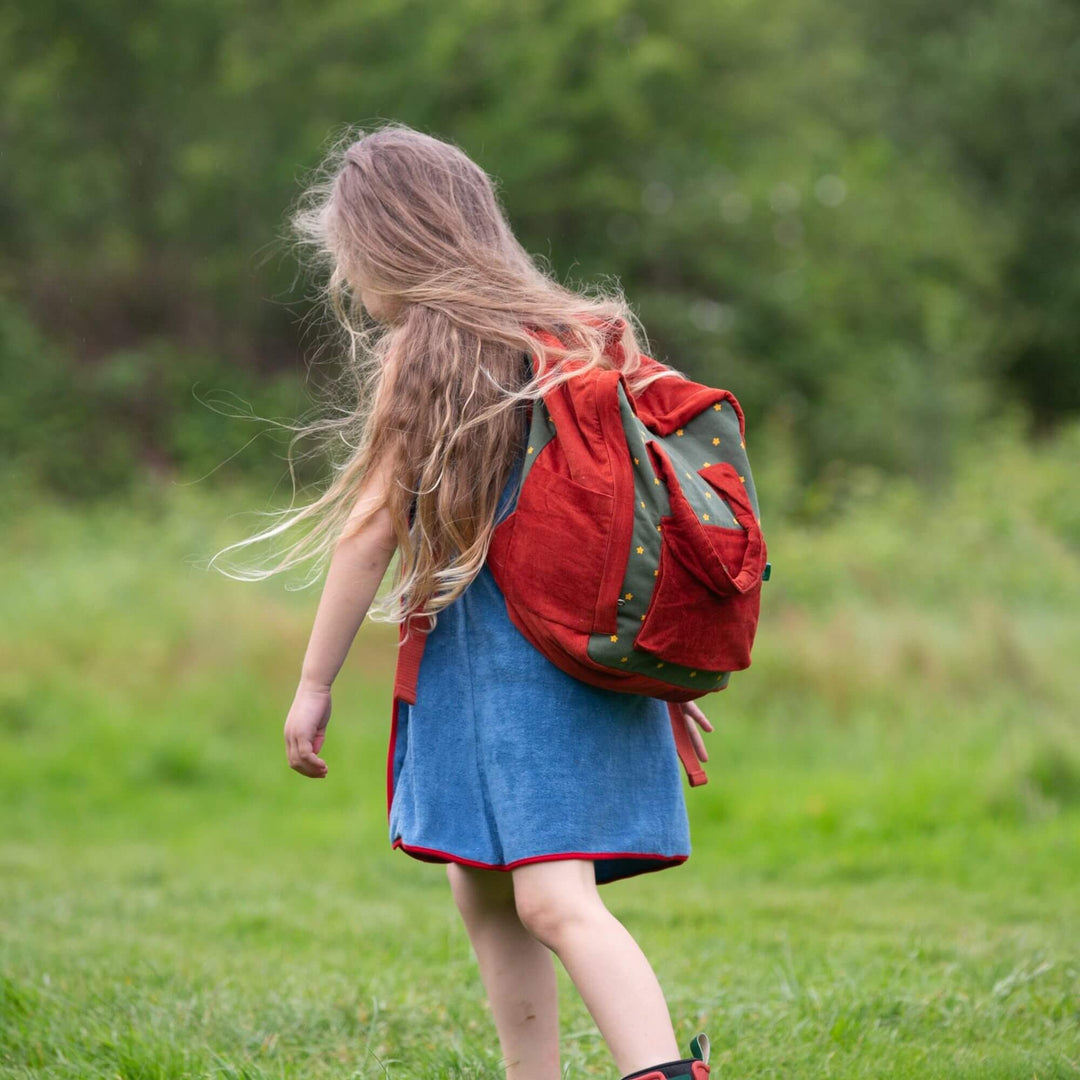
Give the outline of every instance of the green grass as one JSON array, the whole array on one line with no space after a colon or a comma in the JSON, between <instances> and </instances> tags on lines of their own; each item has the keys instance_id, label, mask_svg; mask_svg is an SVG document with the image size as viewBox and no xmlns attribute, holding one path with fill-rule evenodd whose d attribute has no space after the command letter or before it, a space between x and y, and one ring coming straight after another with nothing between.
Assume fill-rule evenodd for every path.
<instances>
[{"instance_id":1,"label":"green grass","mask_svg":"<svg viewBox=\"0 0 1080 1080\"><path fill-rule=\"evenodd\" d=\"M650 955L667 994L681 1047L700 1029L713 1039L713 1077L1051 1078L1080 1077L1080 655L1078 534L1070 495L1076 439L1037 451L985 446L964 465L958 486L930 503L902 484L870 489L824 525L800 528L764 506L775 578L767 585L755 665L703 705L714 721L706 786L687 790L694 849L685 866L604 886L601 894ZM125 506L72 509L38 502L27 509L8 488L0 562L5 582L0 608L0 1074L54 1078L291 1077L502 1077L498 1045L468 940L450 898L444 870L390 850L386 833L385 770L393 632L365 625L337 687L327 746L328 780L315 783L288 769L280 734L318 591L286 592L279 581L248 585L207 574L195 564L243 530L229 513L257 505L253 496L164 488ZM618 1073L571 983L559 967L565 1073L614 1078ZM764 463L760 490L782 492L782 472Z\"/></svg>"}]
</instances>

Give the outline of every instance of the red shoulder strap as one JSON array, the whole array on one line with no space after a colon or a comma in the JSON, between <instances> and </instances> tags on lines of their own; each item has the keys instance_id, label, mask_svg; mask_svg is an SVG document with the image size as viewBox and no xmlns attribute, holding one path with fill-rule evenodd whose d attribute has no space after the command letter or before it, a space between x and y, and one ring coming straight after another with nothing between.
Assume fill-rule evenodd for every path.
<instances>
[{"instance_id":1,"label":"red shoulder strap","mask_svg":"<svg viewBox=\"0 0 1080 1080\"><path fill-rule=\"evenodd\" d=\"M416 704L416 689L420 665L426 642L427 634L414 626L406 641L406 630L408 619L399 624L399 640L393 688L393 697L405 701L410 704Z\"/></svg>"}]
</instances>

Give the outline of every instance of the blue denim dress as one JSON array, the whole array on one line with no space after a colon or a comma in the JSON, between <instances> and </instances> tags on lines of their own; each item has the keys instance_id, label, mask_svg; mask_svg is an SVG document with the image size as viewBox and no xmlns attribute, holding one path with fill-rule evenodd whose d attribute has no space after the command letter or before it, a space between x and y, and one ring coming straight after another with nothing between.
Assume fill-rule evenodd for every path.
<instances>
[{"instance_id":1,"label":"blue denim dress","mask_svg":"<svg viewBox=\"0 0 1080 1080\"><path fill-rule=\"evenodd\" d=\"M682 864L692 851L681 769L666 704L658 699L594 687L565 673L534 648L509 619L501 593L486 563L464 592L440 613L427 641L420 666L415 705L400 702L388 749L388 820L391 845L420 860L502 870L537 861L565 858L593 859L597 884ZM499 521L508 510L520 479L521 455L500 498Z\"/></svg>"}]
</instances>

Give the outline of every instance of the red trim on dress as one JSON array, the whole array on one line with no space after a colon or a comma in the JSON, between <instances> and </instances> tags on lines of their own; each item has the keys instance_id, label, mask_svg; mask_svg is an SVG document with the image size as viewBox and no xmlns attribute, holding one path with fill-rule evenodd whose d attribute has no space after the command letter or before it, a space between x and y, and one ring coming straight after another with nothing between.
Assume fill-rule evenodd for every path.
<instances>
[{"instance_id":1,"label":"red trim on dress","mask_svg":"<svg viewBox=\"0 0 1080 1080\"><path fill-rule=\"evenodd\" d=\"M392 843L392 849L400 849L409 855L421 861L444 863L454 862L482 869L508 871L522 865L536 862L573 859L597 860L622 858L626 859L655 860L658 865L643 867L623 876L629 876L681 864L689 858L689 854L668 856L653 853L621 852L587 853L573 852L546 854L518 859L506 864L492 864L466 858L435 849L406 845L399 836Z\"/></svg>"}]
</instances>

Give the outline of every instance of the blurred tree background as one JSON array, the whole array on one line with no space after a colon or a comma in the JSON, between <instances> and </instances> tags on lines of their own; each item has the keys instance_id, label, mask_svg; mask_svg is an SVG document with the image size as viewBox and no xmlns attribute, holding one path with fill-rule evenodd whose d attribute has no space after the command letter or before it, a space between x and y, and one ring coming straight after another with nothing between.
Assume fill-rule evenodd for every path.
<instances>
[{"instance_id":1,"label":"blurred tree background","mask_svg":"<svg viewBox=\"0 0 1080 1080\"><path fill-rule=\"evenodd\" d=\"M958 449L1004 417L1038 437L1080 409L1080 8L1067 0L772 2L621 0L419 3L408 0L153 0L45 1L8 8L0 21L0 107L5 167L0 175L3 303L0 307L0 452L7 467L71 498L122 492L141 474L281 477L283 454L241 448L259 426L225 414L293 416L310 405L300 389L320 335L308 321L310 289L284 239L286 212L331 138L345 126L391 117L457 143L493 175L521 241L572 285L617 277L644 321L652 353L694 377L733 389L748 411L752 454L783 446L792 464L792 512L809 519L830 509L860 477L905 473L926 483L947 474Z\"/></svg>"}]
</instances>

